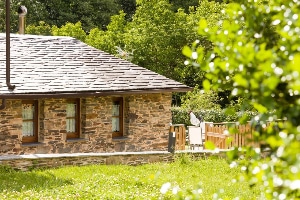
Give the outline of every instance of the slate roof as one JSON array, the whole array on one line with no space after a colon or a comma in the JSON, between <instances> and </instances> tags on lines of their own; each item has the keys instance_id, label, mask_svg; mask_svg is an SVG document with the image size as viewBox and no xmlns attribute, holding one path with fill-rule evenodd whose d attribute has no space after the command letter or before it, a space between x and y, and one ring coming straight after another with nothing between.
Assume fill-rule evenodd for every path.
<instances>
[{"instance_id":1,"label":"slate roof","mask_svg":"<svg viewBox=\"0 0 300 200\"><path fill-rule=\"evenodd\" d=\"M28 97L68 95L84 95L88 96L107 95L122 93L145 93L162 92L166 91L171 92L184 92L192 89L185 85L170 79L163 76L102 51L94 48L80 41L70 37L54 36L21 35L17 34L11 34L10 38L11 50L10 80L11 84L17 86L13 91L7 89L6 82L6 38L5 34L0 33L0 98L9 98Z\"/></svg>"}]
</instances>

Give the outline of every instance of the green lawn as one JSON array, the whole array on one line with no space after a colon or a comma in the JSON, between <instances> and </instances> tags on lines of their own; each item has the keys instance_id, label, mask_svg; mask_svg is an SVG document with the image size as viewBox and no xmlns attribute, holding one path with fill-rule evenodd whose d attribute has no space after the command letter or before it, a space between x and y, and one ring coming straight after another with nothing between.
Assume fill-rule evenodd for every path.
<instances>
[{"instance_id":1,"label":"green lawn","mask_svg":"<svg viewBox=\"0 0 300 200\"><path fill-rule=\"evenodd\" d=\"M187 196L192 193L199 194L199 199L233 199L238 196L241 199L256 199L259 195L259 189L254 189L250 190L247 184L233 181L241 173L236 169L231 169L226 161L222 159L208 159L196 161L192 161L189 157L184 156L171 163L160 163L136 166L127 166L97 165L78 167L64 167L56 169L35 170L27 172L15 171L4 168L0 168L0 199L86 199L176 199L172 191L180 191L176 194L181 194ZM170 188L164 196L161 190L163 185Z\"/></svg>"}]
</instances>

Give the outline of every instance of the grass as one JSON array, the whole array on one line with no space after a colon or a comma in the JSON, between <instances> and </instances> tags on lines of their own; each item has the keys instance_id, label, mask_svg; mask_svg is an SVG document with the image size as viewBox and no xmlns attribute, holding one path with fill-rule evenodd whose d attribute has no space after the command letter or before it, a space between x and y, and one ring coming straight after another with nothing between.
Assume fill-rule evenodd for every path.
<instances>
[{"instance_id":1,"label":"grass","mask_svg":"<svg viewBox=\"0 0 300 200\"><path fill-rule=\"evenodd\" d=\"M186 156L178 158L174 163L159 163L136 166L106 165L76 166L53 169L35 170L27 172L16 171L3 167L0 168L0 199L86 199L177 199L172 191L179 189L181 195L186 196L193 194L199 195L198 199L213 199L217 197L221 199L233 199L238 196L241 199L255 199L259 196L259 192L257 188L249 189L247 182L239 183L232 181L240 174L239 170L229 168L228 163L223 159L206 159L195 161ZM162 185L171 187L167 193L161 191Z\"/></svg>"}]
</instances>

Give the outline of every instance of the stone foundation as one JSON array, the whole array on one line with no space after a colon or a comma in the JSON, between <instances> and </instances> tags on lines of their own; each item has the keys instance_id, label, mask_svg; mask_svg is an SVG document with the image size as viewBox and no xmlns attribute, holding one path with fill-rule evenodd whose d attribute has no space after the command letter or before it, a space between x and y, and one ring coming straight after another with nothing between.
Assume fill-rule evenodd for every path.
<instances>
[{"instance_id":1,"label":"stone foundation","mask_svg":"<svg viewBox=\"0 0 300 200\"><path fill-rule=\"evenodd\" d=\"M165 151L135 152L106 153L85 153L63 154L42 154L20 155L14 155L0 156L0 165L6 166L10 167L14 169L25 171L32 169L45 168L52 168L66 166L80 166L96 164L105 165L137 165L153 163L164 162L173 162L176 156L180 156L184 154L189 155L196 159L200 158L204 158L210 156L225 157L226 155L225 151L216 153L212 151L203 151L187 151L177 152L174 154Z\"/></svg>"}]
</instances>

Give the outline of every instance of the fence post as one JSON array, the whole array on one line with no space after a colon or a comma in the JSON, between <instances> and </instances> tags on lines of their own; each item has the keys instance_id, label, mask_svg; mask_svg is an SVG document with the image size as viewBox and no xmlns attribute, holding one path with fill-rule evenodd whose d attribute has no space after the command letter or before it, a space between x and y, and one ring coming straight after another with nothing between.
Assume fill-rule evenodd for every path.
<instances>
[{"instance_id":1,"label":"fence post","mask_svg":"<svg viewBox=\"0 0 300 200\"><path fill-rule=\"evenodd\" d=\"M169 140L168 145L168 152L173 153L175 152L176 136L176 133L174 132L169 132L169 138L168 142Z\"/></svg>"}]
</instances>

